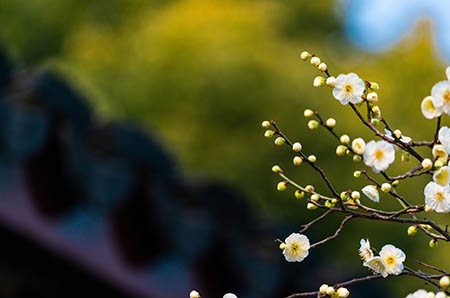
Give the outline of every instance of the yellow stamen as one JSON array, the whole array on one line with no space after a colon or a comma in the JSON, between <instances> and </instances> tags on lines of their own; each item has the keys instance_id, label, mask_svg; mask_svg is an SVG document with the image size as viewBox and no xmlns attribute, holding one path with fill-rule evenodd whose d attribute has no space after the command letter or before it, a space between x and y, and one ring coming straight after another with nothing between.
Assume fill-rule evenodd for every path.
<instances>
[{"instance_id":1,"label":"yellow stamen","mask_svg":"<svg viewBox=\"0 0 450 298\"><path fill-rule=\"evenodd\" d=\"M345 92L350 93L351 92L353 88L352 85L348 84L346 84L344 88Z\"/></svg>"},{"instance_id":2,"label":"yellow stamen","mask_svg":"<svg viewBox=\"0 0 450 298\"><path fill-rule=\"evenodd\" d=\"M383 157L384 153L381 149L377 149L375 152L375 156L377 159L381 159Z\"/></svg>"},{"instance_id":3,"label":"yellow stamen","mask_svg":"<svg viewBox=\"0 0 450 298\"><path fill-rule=\"evenodd\" d=\"M442 192L438 192L435 194L435 198L439 201L443 199L444 197L443 193Z\"/></svg>"},{"instance_id":4,"label":"yellow stamen","mask_svg":"<svg viewBox=\"0 0 450 298\"><path fill-rule=\"evenodd\" d=\"M385 261L387 265L391 265L395 263L395 261L394 257L390 256L389 257L385 259Z\"/></svg>"}]
</instances>

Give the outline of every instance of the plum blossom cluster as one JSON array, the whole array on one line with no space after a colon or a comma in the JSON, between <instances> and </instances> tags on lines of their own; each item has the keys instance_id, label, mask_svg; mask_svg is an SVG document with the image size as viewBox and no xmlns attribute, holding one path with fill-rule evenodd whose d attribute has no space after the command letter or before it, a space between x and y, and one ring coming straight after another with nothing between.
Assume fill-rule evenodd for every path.
<instances>
[{"instance_id":1,"label":"plum blossom cluster","mask_svg":"<svg viewBox=\"0 0 450 298\"><path fill-rule=\"evenodd\" d=\"M310 108L304 110L304 116L308 119L307 126L311 131L324 127L337 142L336 152L337 156L350 156L355 163L362 162L370 171L365 168L352 172L355 178L366 179L368 183L361 190L339 186L340 190L319 164L320 160L316 155L307 153L300 141L291 142L275 122L266 120L262 122L265 138L274 138L274 144L278 146L288 146L293 155L292 162L294 167L307 166L321 178L328 189L328 193L317 192L313 185L302 185L289 178L287 173L277 164L271 168L282 180L277 185L277 191L285 191L290 187L294 188L294 196L297 200L304 201L308 210L319 210L323 212L306 224L302 225L298 233L292 233L283 241L277 239L286 262L304 262L311 250L339 236L347 222L358 219L365 219L380 222L392 222L407 225L407 235L414 236L419 229L429 238L429 247L436 247L439 241L450 242L450 235L446 226L423 216L423 212L445 213L450 211L450 166L448 166L450 149L450 127L441 126L441 120L444 114L450 115L450 66L446 70L448 80L439 82L432 88L431 95L426 97L421 104L423 114L427 120L436 118L436 130L432 132L432 141L417 141L403 134L399 128L393 129L382 115L378 95L379 85L375 82L364 80L354 73L340 74L336 77L331 74L326 64L317 56L303 50L300 56L301 60L308 61L322 74L314 78L313 87L328 86L331 90L331 97L343 105L351 108L360 122L369 129L374 138L366 141L362 135L353 139L347 134L341 134L336 131L337 121L333 118L322 118L318 111ZM422 262L416 262L435 273L426 273L420 270L413 270L405 265L406 255L402 250L391 244L384 245L379 252L372 248L368 239L361 239L359 253L365 266L374 274L329 286L325 283L316 291L293 294L288 298L309 296L324 297L347 297L350 293L347 287L355 283L392 276L403 275L415 277L437 288L437 293L423 290L410 294L406 297L446 297L449 293L447 280L450 274L444 270ZM342 215L341 223L332 234L315 242L311 242L306 233L309 228L332 213ZM406 198L398 191L397 186L421 175L430 175L432 179L423 189L424 196L420 198ZM402 162L413 161L414 166L401 175L391 176L386 171L395 164L397 154ZM379 204L381 199L398 201L399 209L393 211L374 208L369 206L372 201ZM422 156L417 147L429 148L428 156Z\"/></svg>"},{"instance_id":2,"label":"plum blossom cluster","mask_svg":"<svg viewBox=\"0 0 450 298\"><path fill-rule=\"evenodd\" d=\"M440 286L442 291L435 293L431 291L427 291L423 289L416 290L414 293L411 293L406 296L406 298L446 298L450 297L446 294L445 290L448 289L448 288L450 284L450 280L449 276L444 276L440 278L439 283Z\"/></svg>"}]
</instances>

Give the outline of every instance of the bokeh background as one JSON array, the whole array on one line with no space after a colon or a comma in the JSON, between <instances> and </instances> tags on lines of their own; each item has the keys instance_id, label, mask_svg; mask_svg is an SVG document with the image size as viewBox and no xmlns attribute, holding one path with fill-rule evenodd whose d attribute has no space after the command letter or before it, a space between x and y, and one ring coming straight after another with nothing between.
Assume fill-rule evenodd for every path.
<instances>
[{"instance_id":1,"label":"bokeh background","mask_svg":"<svg viewBox=\"0 0 450 298\"><path fill-rule=\"evenodd\" d=\"M321 180L306 167L293 168L289 150L274 146L272 140L263 139L262 119L275 120L292 139L301 141L306 152L313 153L339 190L358 189L367 183L353 178L352 172L365 166L334 155L336 142L325 130L309 131L302 113L305 108L318 109L323 117L333 117L338 121L336 131L369 140L373 137L357 120L349 108L334 100L328 88L317 89L311 86L317 70L299 59L300 50L306 49L320 56L333 74L355 72L365 79L378 82L381 110L391 126L416 139L431 139L435 123L424 118L420 111L420 101L429 94L433 84L445 78L444 70L449 53L446 49L445 31L450 22L435 12L438 4L422 6L425 1L413 1L408 9L405 1L395 2L391 13L373 8L376 1L175 0L100 0L96 1L4 0L0 4L0 45L16 70L30 70L38 74L55 73L80 95L91 111L101 134L93 134L100 147L109 147L100 137L114 122L139 127L154 140L168 158L166 168L176 167L176 179L183 180L190 193L177 186L174 192L181 193L175 203L191 213L186 223L179 223L174 212L155 220L174 225L171 231L195 221L194 238L175 236L180 241L171 243L171 258L165 258L164 249L157 250L158 259L142 257L131 248L127 258L142 271L147 271L155 288L167 288L166 297L180 297L171 285L182 284L182 291L195 287L204 293L203 297L221 297L227 290L236 292L239 297L281 297L295 291L315 290L324 282L329 283L368 274L357 254L359 239L369 237L375 248L390 242L406 251L408 266L416 267L415 258L449 269L449 244L441 243L437 249L429 249L427 239L422 233L408 238L405 225L351 221L340 237L312 251L304 263L286 264L273 239L284 238L321 212L305 210L305 202L294 199L292 190L276 193L277 176L270 172L271 165L278 164L301 185L312 184L320 191L328 192ZM226 245L242 251L234 254L235 265L225 271L223 254L218 253L208 261L208 269L193 266L191 260L218 248L199 249L193 258L183 247L208 245L215 237L208 238L210 220L195 222L197 209L206 214L213 209L240 231L235 233L223 228L220 233L230 233ZM417 288L426 286L409 277L399 277L350 288L358 297L403 297ZM104 211L93 214L78 206L61 210L71 213L60 222L62 231L83 242L92 237L84 228L95 234L91 224L104 215ZM30 273L17 273L14 281L8 280L9 272L23 270L23 262L13 262L16 249L5 249L0 283L22 285ZM399 185L398 191L412 202L423 203L423 189L429 177L419 177ZM313 242L333 233L340 218L337 216L307 231ZM139 242L149 234L145 248L162 247L167 236L161 228L157 238L150 228L141 228ZM66 278L67 288L94 284L99 272L94 270L88 277ZM39 237L30 245L9 235L5 227L5 240L18 241L24 255L33 255L42 241ZM388 170L392 176L415 166L415 161L402 163L397 153L397 163ZM380 202L388 209L398 208L395 201L383 195ZM34 167L34 176L46 175L46 162L42 162ZM72 265L87 271L76 259L63 260L68 273ZM48 297L51 286L37 287L33 294ZM27 85L29 74L21 75L17 88ZM443 223L449 220L449 215L431 215ZM116 295L114 283L100 284ZM20 297L9 285L6 297ZM172 244L180 249L182 257L176 259ZM206 277L214 271L218 277L211 283ZM138 208L132 209L123 216L132 218ZM247 277L245 282L238 281L236 271ZM51 247L47 257L55 262ZM173 183L167 183L163 188L174 189ZM161 167L165 169L164 159L158 159ZM444 125L450 124L444 115ZM202 269L209 274L198 274ZM63 271L55 265L56 272Z\"/></svg>"}]
</instances>

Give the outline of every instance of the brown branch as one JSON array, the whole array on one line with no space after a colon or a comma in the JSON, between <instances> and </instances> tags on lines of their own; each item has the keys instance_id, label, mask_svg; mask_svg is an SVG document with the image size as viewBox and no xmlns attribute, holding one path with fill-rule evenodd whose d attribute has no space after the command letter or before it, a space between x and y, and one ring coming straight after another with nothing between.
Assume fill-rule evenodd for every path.
<instances>
[{"instance_id":1,"label":"brown branch","mask_svg":"<svg viewBox=\"0 0 450 298\"><path fill-rule=\"evenodd\" d=\"M349 216L345 217L342 221L338 229L336 230L334 234L326 238L311 245L310 244L310 248L314 248L327 242L332 239L336 238L343 229L346 222L347 222L353 218L353 214Z\"/></svg>"}]
</instances>

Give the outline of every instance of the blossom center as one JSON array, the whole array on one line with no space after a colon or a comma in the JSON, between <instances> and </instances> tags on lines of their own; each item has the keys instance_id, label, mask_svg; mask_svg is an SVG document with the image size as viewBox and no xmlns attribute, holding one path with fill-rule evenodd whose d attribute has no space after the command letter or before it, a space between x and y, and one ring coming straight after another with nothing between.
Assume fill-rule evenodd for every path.
<instances>
[{"instance_id":1,"label":"blossom center","mask_svg":"<svg viewBox=\"0 0 450 298\"><path fill-rule=\"evenodd\" d=\"M450 101L450 90L446 90L443 94L443 97L446 103L449 103Z\"/></svg>"},{"instance_id":2,"label":"blossom center","mask_svg":"<svg viewBox=\"0 0 450 298\"><path fill-rule=\"evenodd\" d=\"M389 257L385 259L385 261L387 265L391 265L395 263L395 260L393 256L389 256Z\"/></svg>"},{"instance_id":3,"label":"blossom center","mask_svg":"<svg viewBox=\"0 0 450 298\"><path fill-rule=\"evenodd\" d=\"M381 149L377 149L375 152L375 156L377 159L381 159L383 157L384 153Z\"/></svg>"},{"instance_id":4,"label":"blossom center","mask_svg":"<svg viewBox=\"0 0 450 298\"><path fill-rule=\"evenodd\" d=\"M300 245L299 247L298 243L292 243L290 247L290 249L292 253L294 256L297 255L300 249Z\"/></svg>"},{"instance_id":5,"label":"blossom center","mask_svg":"<svg viewBox=\"0 0 450 298\"><path fill-rule=\"evenodd\" d=\"M444 197L443 193L439 191L440 192L436 192L435 197L438 201L442 200Z\"/></svg>"},{"instance_id":6,"label":"blossom center","mask_svg":"<svg viewBox=\"0 0 450 298\"><path fill-rule=\"evenodd\" d=\"M346 84L344 88L345 92L350 93L353 89L352 85L348 84Z\"/></svg>"}]
</instances>

